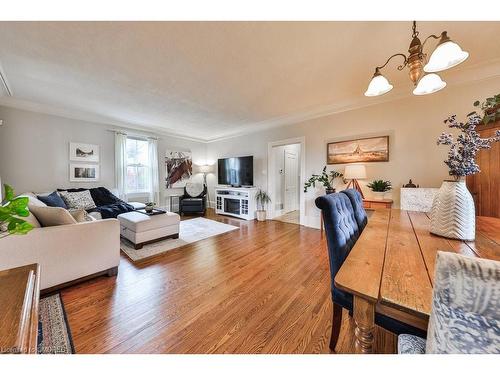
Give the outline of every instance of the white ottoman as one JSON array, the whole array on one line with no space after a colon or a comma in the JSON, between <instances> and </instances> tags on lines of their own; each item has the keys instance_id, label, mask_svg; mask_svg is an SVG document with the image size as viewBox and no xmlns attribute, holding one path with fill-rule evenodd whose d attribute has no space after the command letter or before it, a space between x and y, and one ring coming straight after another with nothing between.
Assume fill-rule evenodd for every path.
<instances>
[{"instance_id":1,"label":"white ottoman","mask_svg":"<svg viewBox=\"0 0 500 375\"><path fill-rule=\"evenodd\" d=\"M179 229L180 217L177 213L167 212L168 213L150 216L137 212L130 212L118 215L117 219L120 221L120 232L121 236L129 240L134 244L136 249L140 249L145 244L169 238L178 238L179 234Z\"/></svg>"}]
</instances>

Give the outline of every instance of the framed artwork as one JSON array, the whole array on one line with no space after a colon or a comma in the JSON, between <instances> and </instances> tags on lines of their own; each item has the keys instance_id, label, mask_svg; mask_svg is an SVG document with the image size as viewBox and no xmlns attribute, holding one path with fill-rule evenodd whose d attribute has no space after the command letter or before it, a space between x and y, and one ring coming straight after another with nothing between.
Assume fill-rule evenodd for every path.
<instances>
[{"instance_id":1,"label":"framed artwork","mask_svg":"<svg viewBox=\"0 0 500 375\"><path fill-rule=\"evenodd\" d=\"M377 137L363 138L345 141L333 142L327 144L327 164L338 164L362 162L385 162L389 161L389 136L379 136Z\"/></svg>"},{"instance_id":2,"label":"framed artwork","mask_svg":"<svg viewBox=\"0 0 500 375\"><path fill-rule=\"evenodd\" d=\"M165 180L166 188L181 188L185 187L186 183L190 178L192 174L192 153L189 151L172 151L166 150L165 163L166 169Z\"/></svg>"},{"instance_id":3,"label":"framed artwork","mask_svg":"<svg viewBox=\"0 0 500 375\"><path fill-rule=\"evenodd\" d=\"M93 164L76 164L71 163L70 166L70 182L88 182L99 181L99 165Z\"/></svg>"},{"instance_id":4,"label":"framed artwork","mask_svg":"<svg viewBox=\"0 0 500 375\"><path fill-rule=\"evenodd\" d=\"M69 158L71 161L88 162L99 162L99 147L98 145L79 143L75 143L71 142L69 151L70 153Z\"/></svg>"}]
</instances>

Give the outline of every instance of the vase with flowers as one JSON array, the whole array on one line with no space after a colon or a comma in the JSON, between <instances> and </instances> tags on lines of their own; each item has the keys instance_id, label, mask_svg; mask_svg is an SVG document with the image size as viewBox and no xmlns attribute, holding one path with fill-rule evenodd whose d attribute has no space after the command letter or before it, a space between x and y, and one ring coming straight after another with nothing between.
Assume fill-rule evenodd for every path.
<instances>
[{"instance_id":1,"label":"vase with flowers","mask_svg":"<svg viewBox=\"0 0 500 375\"><path fill-rule=\"evenodd\" d=\"M452 179L445 180L434 198L431 210L431 233L450 238L465 240L475 240L475 211L473 199L465 184L465 177L480 172L479 167L475 160L477 152L482 149L490 149L492 143L500 141L500 131L496 132L495 136L488 138L481 138L476 128L484 119L475 112L471 112L465 123L456 121L456 114L443 121L452 129L458 129L460 133L455 140L452 134L443 132L437 140L437 144L450 146L448 157L444 162L447 166Z\"/></svg>"}]
</instances>

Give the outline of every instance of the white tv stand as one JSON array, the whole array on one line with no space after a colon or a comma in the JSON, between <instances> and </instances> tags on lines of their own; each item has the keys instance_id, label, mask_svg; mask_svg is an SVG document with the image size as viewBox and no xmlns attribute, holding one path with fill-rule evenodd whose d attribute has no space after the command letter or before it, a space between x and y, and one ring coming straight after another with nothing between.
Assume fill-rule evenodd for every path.
<instances>
[{"instance_id":1,"label":"white tv stand","mask_svg":"<svg viewBox=\"0 0 500 375\"><path fill-rule=\"evenodd\" d=\"M217 214L227 215L236 217L247 220L252 220L255 218L256 206L256 201L255 196L258 189L255 187L242 187L240 188L224 186L216 186L215 190L216 200L216 205L215 210Z\"/></svg>"}]
</instances>

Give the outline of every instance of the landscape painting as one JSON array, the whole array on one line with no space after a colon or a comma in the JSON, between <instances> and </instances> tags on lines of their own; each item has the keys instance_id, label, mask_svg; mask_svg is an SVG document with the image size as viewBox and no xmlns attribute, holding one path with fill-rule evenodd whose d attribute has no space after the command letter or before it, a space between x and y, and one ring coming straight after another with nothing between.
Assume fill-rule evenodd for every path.
<instances>
[{"instance_id":1,"label":"landscape painting","mask_svg":"<svg viewBox=\"0 0 500 375\"><path fill-rule=\"evenodd\" d=\"M71 142L70 145L70 157L69 157L71 161L90 162L99 162L99 147L98 145L79 143L75 143Z\"/></svg>"},{"instance_id":2,"label":"landscape painting","mask_svg":"<svg viewBox=\"0 0 500 375\"><path fill-rule=\"evenodd\" d=\"M190 151L168 151L167 149L165 158L166 172L166 176L165 181L167 189L172 188L180 188L185 187L186 183L192 175L192 156Z\"/></svg>"},{"instance_id":3,"label":"landscape painting","mask_svg":"<svg viewBox=\"0 0 500 375\"><path fill-rule=\"evenodd\" d=\"M327 148L327 164L339 164L361 162L384 162L389 161L389 136L381 136L377 137L366 138L328 143Z\"/></svg>"}]
</instances>

